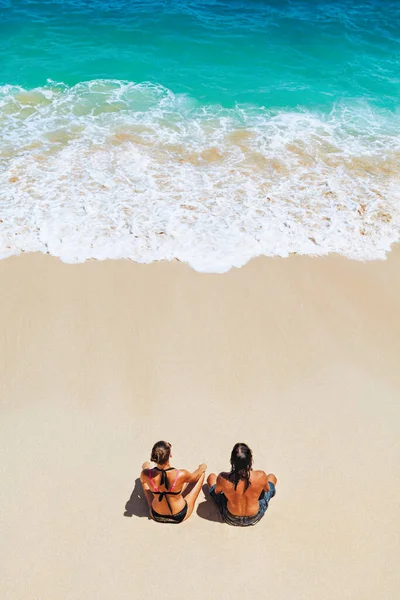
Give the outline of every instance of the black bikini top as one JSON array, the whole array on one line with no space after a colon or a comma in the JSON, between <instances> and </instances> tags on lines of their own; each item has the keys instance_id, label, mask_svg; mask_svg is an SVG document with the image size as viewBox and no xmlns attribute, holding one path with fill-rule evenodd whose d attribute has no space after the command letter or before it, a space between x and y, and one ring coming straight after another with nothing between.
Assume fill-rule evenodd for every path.
<instances>
[{"instance_id":1,"label":"black bikini top","mask_svg":"<svg viewBox=\"0 0 400 600\"><path fill-rule=\"evenodd\" d=\"M167 502L171 515L173 512L168 499L168 495L177 495L181 494L182 490L174 492L173 490L177 481L179 475L179 471L178 469L173 483L171 488L169 490L169 483L168 478L166 474L167 471L175 470L174 468L162 469L155 467L154 470L161 471L161 478L160 485L161 485L167 488L165 491L160 491L153 481L152 473L153 469L150 470L149 475L149 479L154 491L153 490L153 494L159 495L159 503L165 498Z\"/></svg>"}]
</instances>

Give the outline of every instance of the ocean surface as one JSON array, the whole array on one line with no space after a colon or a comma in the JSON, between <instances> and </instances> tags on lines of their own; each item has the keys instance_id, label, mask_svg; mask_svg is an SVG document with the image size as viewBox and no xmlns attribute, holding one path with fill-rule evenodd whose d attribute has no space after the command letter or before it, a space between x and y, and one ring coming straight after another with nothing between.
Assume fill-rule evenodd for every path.
<instances>
[{"instance_id":1,"label":"ocean surface","mask_svg":"<svg viewBox=\"0 0 400 600\"><path fill-rule=\"evenodd\" d=\"M323 254L334 252L359 260L382 259L400 237L400 3L396 0L145 0L0 0L0 257L35 251L48 252L70 263L90 259L129 258L139 262L178 258L200 271L223 272L258 255Z\"/></svg>"}]
</instances>

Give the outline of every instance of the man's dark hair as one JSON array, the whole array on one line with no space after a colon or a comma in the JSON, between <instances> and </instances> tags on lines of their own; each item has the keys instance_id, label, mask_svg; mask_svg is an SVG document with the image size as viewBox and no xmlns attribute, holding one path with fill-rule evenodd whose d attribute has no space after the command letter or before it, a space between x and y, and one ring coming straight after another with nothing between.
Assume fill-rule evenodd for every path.
<instances>
[{"instance_id":1,"label":"man's dark hair","mask_svg":"<svg viewBox=\"0 0 400 600\"><path fill-rule=\"evenodd\" d=\"M251 483L250 480L250 475L253 461L252 452L246 443L236 443L231 454L231 471L228 478L234 483L235 491L240 480L245 480L245 491Z\"/></svg>"}]
</instances>

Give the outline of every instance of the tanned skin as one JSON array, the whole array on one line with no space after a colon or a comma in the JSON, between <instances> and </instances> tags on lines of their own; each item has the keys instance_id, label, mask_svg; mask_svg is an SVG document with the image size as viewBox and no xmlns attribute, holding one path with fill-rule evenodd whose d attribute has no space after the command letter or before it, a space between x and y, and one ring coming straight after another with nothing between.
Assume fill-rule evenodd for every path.
<instances>
[{"instance_id":1,"label":"tanned skin","mask_svg":"<svg viewBox=\"0 0 400 600\"><path fill-rule=\"evenodd\" d=\"M232 515L241 516L251 516L256 514L259 509L259 505L258 501L260 494L264 491L269 491L269 481L276 485L277 479L273 473L267 475L263 470L252 470L250 476L250 485L245 490L245 480L240 480L235 491L234 483L229 478L229 472L221 472L218 476L213 473L208 476L207 483L209 487L216 484L215 492L219 493L223 492L227 499L227 508Z\"/></svg>"},{"instance_id":2,"label":"tanned skin","mask_svg":"<svg viewBox=\"0 0 400 600\"><path fill-rule=\"evenodd\" d=\"M173 491L183 491L178 495L169 495L168 499L174 515L178 513L185 507L185 500L189 508L184 521L190 517L194 509L196 500L204 483L205 473L207 465L202 463L193 473L186 470L179 470L179 474ZM146 461L142 466L142 471L140 477L144 493L148 505L150 517L152 508L158 513L164 515L169 515L171 514L165 497L160 503L157 495L153 495L150 480L150 472L151 464ZM156 487L162 491L166 490L165 486L161 485L161 472L153 469L153 480ZM175 469L166 474L171 487L176 475ZM155 465L160 469L166 469L171 467L169 460L168 462L161 465ZM190 484L194 484L189 491ZM170 459L173 457L171 453Z\"/></svg>"}]
</instances>

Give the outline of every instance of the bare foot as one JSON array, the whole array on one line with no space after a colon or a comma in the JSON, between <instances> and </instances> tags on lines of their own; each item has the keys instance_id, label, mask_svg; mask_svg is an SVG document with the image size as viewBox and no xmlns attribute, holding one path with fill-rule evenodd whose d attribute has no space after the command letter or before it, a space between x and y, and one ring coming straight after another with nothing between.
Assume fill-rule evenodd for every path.
<instances>
[{"instance_id":1,"label":"bare foot","mask_svg":"<svg viewBox=\"0 0 400 600\"><path fill-rule=\"evenodd\" d=\"M151 467L151 463L147 461L145 462L144 462L142 466L142 470L150 469Z\"/></svg>"}]
</instances>

